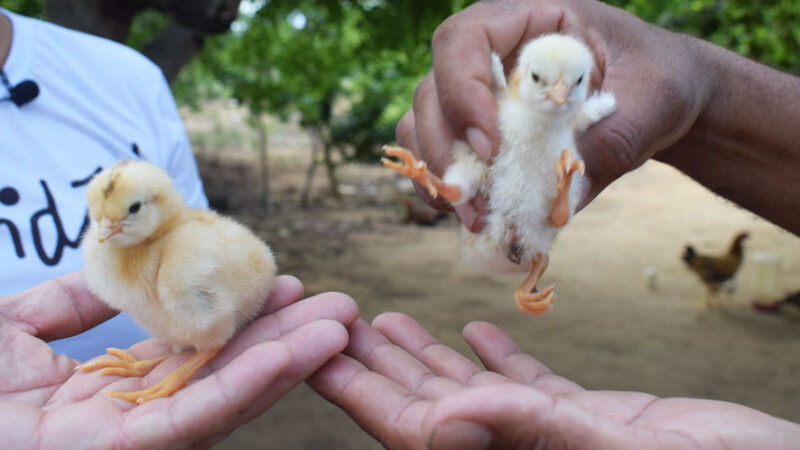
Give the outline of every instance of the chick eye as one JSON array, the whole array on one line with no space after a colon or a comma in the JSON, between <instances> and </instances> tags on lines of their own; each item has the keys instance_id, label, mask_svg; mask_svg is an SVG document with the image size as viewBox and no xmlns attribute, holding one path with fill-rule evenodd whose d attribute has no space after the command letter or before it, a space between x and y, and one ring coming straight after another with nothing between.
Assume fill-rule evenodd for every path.
<instances>
[{"instance_id":1,"label":"chick eye","mask_svg":"<svg viewBox=\"0 0 800 450\"><path fill-rule=\"evenodd\" d=\"M130 206L128 212L130 213L128 214L133 214L137 213L140 209L141 208L141 204L140 202L136 202Z\"/></svg>"},{"instance_id":2,"label":"chick eye","mask_svg":"<svg viewBox=\"0 0 800 450\"><path fill-rule=\"evenodd\" d=\"M540 77L536 73L532 73L532 77L533 81L538 83L540 81Z\"/></svg>"},{"instance_id":3,"label":"chick eye","mask_svg":"<svg viewBox=\"0 0 800 450\"><path fill-rule=\"evenodd\" d=\"M576 85L580 85L584 77L583 76L582 74L578 79L576 83Z\"/></svg>"}]
</instances>

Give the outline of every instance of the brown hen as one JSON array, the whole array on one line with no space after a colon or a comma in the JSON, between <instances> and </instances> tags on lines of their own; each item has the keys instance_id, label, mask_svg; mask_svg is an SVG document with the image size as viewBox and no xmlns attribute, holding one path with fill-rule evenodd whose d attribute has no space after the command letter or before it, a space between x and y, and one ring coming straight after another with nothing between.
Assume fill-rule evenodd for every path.
<instances>
[{"instance_id":1,"label":"brown hen","mask_svg":"<svg viewBox=\"0 0 800 450\"><path fill-rule=\"evenodd\" d=\"M697 274L705 285L707 290L705 305L706 309L713 309L723 304L716 302L720 288L725 283L734 278L741 264L743 257L743 240L748 237L748 233L740 232L734 238L727 252L722 255L708 255L698 254L691 245L687 245L682 258L691 270Z\"/></svg>"}]
</instances>

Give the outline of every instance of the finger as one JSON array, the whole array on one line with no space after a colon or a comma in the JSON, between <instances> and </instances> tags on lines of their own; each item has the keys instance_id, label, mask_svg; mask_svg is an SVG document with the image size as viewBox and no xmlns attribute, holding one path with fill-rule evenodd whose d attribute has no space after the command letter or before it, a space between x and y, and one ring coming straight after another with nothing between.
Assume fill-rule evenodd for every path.
<instances>
[{"instance_id":1,"label":"finger","mask_svg":"<svg viewBox=\"0 0 800 450\"><path fill-rule=\"evenodd\" d=\"M425 442L420 435L423 420L431 405L430 401L418 397L399 384L379 373L371 371L359 362L342 354L335 356L308 380L309 386L325 398L343 409L363 429L382 443L388 448L422 448Z\"/></svg>"},{"instance_id":2,"label":"finger","mask_svg":"<svg viewBox=\"0 0 800 450\"><path fill-rule=\"evenodd\" d=\"M473 233L479 233L486 225L486 217L488 214L488 199L482 194L478 194L467 203L455 207L454 209L464 225Z\"/></svg>"},{"instance_id":3,"label":"finger","mask_svg":"<svg viewBox=\"0 0 800 450\"><path fill-rule=\"evenodd\" d=\"M467 358L454 350L441 344L418 323L409 316L398 313L384 313L375 318L372 325L393 343L430 368L436 375L454 380L462 386L477 384L505 383L509 381L505 377L483 370Z\"/></svg>"},{"instance_id":4,"label":"finger","mask_svg":"<svg viewBox=\"0 0 800 450\"><path fill-rule=\"evenodd\" d=\"M392 380L418 396L425 398L437 398L463 388L461 384L454 380L437 376L429 367L402 348L392 343L381 332L360 320L350 328L350 341L345 353L363 364L370 370L380 374Z\"/></svg>"},{"instance_id":5,"label":"finger","mask_svg":"<svg viewBox=\"0 0 800 450\"><path fill-rule=\"evenodd\" d=\"M406 113L398 125L397 132L399 141L414 145L410 148L419 157L428 163L431 171L441 176L449 165L452 157L452 149L455 138L448 123L442 114L432 74L429 74L419 85L415 94L413 114ZM441 198L431 199L425 188L415 182L415 187L421 198L437 209L448 210L454 209L461 220L468 228L474 232L483 228L482 216L486 213L486 199L482 196L478 196L469 202L454 208ZM480 155L488 160L490 154Z\"/></svg>"},{"instance_id":6,"label":"finger","mask_svg":"<svg viewBox=\"0 0 800 450\"><path fill-rule=\"evenodd\" d=\"M449 18L438 27L433 37L433 64L437 90L442 112L456 136L466 138L479 155L486 157L495 152L500 139L497 129L497 114L495 100L491 90L492 76L490 65L490 55L493 50L504 58L516 52L520 44L529 37L543 33L557 31L563 14L560 7L550 5L537 8L533 14L531 4L520 2L479 2Z\"/></svg>"},{"instance_id":7,"label":"finger","mask_svg":"<svg viewBox=\"0 0 800 450\"><path fill-rule=\"evenodd\" d=\"M408 110L401 118L398 122L395 133L399 145L412 151L416 155L418 155L417 150L415 127L415 120L413 110Z\"/></svg>"},{"instance_id":8,"label":"finger","mask_svg":"<svg viewBox=\"0 0 800 450\"><path fill-rule=\"evenodd\" d=\"M342 325L333 321L314 321L295 330L275 342L261 343L249 349L212 375L189 385L169 398L154 400L134 409L127 415L125 426L127 430L139 430L135 437L137 447L148 448L154 445L163 446L164 441L198 443L208 440L216 440L232 431L237 426L265 410L278 398L303 379L299 376L310 374L347 344L347 331Z\"/></svg>"},{"instance_id":9,"label":"finger","mask_svg":"<svg viewBox=\"0 0 800 450\"><path fill-rule=\"evenodd\" d=\"M442 112L433 74L431 71L420 83L415 92L413 106L416 143L416 152L428 165L429 169L437 175L442 176L451 159L453 143L456 138Z\"/></svg>"},{"instance_id":10,"label":"finger","mask_svg":"<svg viewBox=\"0 0 800 450\"><path fill-rule=\"evenodd\" d=\"M421 160L426 162L430 171L441 177L450 163L454 137L442 115L431 72L419 83L414 96L413 110L405 115L404 120L398 124L398 140L409 145L409 149ZM431 198L426 188L415 182L414 186L420 197L433 207L442 210L452 210L451 204L441 198Z\"/></svg>"},{"instance_id":11,"label":"finger","mask_svg":"<svg viewBox=\"0 0 800 450\"><path fill-rule=\"evenodd\" d=\"M410 150L417 158L422 158L418 149L416 135L414 114L413 110L409 110L403 116L398 123L396 130L396 135L399 145ZM429 193L428 189L417 182L412 183L418 196L431 206L439 210L448 211L453 209L449 203L441 198L432 198Z\"/></svg>"},{"instance_id":12,"label":"finger","mask_svg":"<svg viewBox=\"0 0 800 450\"><path fill-rule=\"evenodd\" d=\"M134 442L125 444L138 448L170 447L164 443L169 442L174 445L184 441L195 443L224 433L223 418L230 415L238 416L237 412L243 410L255 396L260 394L292 361L290 350L282 342L267 342L254 347L242 354L239 360L231 362L230 366L216 375L191 384L167 398L154 400L138 406L116 399L106 399L119 403L122 408L131 408L124 417L123 428L128 430L127 437Z\"/></svg>"},{"instance_id":13,"label":"finger","mask_svg":"<svg viewBox=\"0 0 800 450\"><path fill-rule=\"evenodd\" d=\"M250 421L264 412L268 407L276 402L286 393L300 383L306 380L323 365L346 347L349 337L347 329L339 322L331 320L318 320L294 330L279 340L290 348L292 356L292 364L278 376L261 396L255 397L251 406L244 412L239 420L231 423L229 432L242 423Z\"/></svg>"},{"instance_id":14,"label":"finger","mask_svg":"<svg viewBox=\"0 0 800 450\"><path fill-rule=\"evenodd\" d=\"M552 397L534 389L517 385L499 385L471 389L444 399L437 403L423 424L423 435L427 438L431 449L450 448L477 448L473 446L459 447L460 443L469 444L468 438L486 444L483 448L526 448L555 446L561 448L637 448L630 428L593 415L569 402Z\"/></svg>"},{"instance_id":15,"label":"finger","mask_svg":"<svg viewBox=\"0 0 800 450\"><path fill-rule=\"evenodd\" d=\"M47 341L73 336L93 327L118 314L90 292L81 272L73 272L45 282L25 291L5 297L0 304L4 315L24 328L26 332Z\"/></svg>"},{"instance_id":16,"label":"finger","mask_svg":"<svg viewBox=\"0 0 800 450\"><path fill-rule=\"evenodd\" d=\"M290 275L281 275L276 278L274 285L268 299L265 303L264 307L261 312L262 315L267 315L282 309L295 302L302 297L304 289L301 281L295 277Z\"/></svg>"},{"instance_id":17,"label":"finger","mask_svg":"<svg viewBox=\"0 0 800 450\"><path fill-rule=\"evenodd\" d=\"M288 306L272 314L258 319L244 329L230 341L219 355L212 362L212 367L220 367L224 365L234 357L255 344L266 341L275 340L288 333L312 321L324 319L338 321L347 327L358 319L358 307L354 300L348 295L335 292L329 292L316 295Z\"/></svg>"},{"instance_id":18,"label":"finger","mask_svg":"<svg viewBox=\"0 0 800 450\"><path fill-rule=\"evenodd\" d=\"M194 379L202 378L223 367L251 347L260 343L277 339L310 322L318 320L333 320L347 325L355 321L358 316L357 305L348 295L337 293L323 293L293 304L273 314L257 319L230 340L218 355L194 375ZM156 383L177 369L194 353L191 349L172 356L160 364L144 377L123 378L112 376L102 376L97 373L75 373L48 402L48 407L54 408L66 403L91 397L101 391L133 391ZM154 358L171 352L167 343L158 339L149 339L138 344L131 348L131 354L140 359ZM293 281L288 280L288 287L296 286Z\"/></svg>"},{"instance_id":19,"label":"finger","mask_svg":"<svg viewBox=\"0 0 800 450\"><path fill-rule=\"evenodd\" d=\"M518 346L501 330L492 324L485 322L472 322L465 327L463 333L464 338L488 370L502 374L512 380L538 389L548 394L564 393L584 390L580 386L562 377L556 375L546 366L534 358L521 352Z\"/></svg>"}]
</instances>

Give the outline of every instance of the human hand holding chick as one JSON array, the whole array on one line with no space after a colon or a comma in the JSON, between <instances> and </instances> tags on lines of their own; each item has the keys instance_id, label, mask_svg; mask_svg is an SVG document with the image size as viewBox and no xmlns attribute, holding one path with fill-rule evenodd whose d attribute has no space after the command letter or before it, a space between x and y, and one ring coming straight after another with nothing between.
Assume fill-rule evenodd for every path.
<instances>
[{"instance_id":1,"label":"human hand holding chick","mask_svg":"<svg viewBox=\"0 0 800 450\"><path fill-rule=\"evenodd\" d=\"M519 59L508 78L498 54L492 53L492 85L498 108L498 127L501 133L500 150L487 164L463 141L455 141L453 148L453 161L442 178L428 172L425 162L416 160L408 149L387 147L386 154L401 158L402 164L384 159L384 165L414 179L427 188L432 198L440 195L457 207L479 193L488 197L487 227L475 235L465 231L461 240L464 259L481 269L491 273L529 271L529 276L515 292L515 301L520 310L537 315L546 313L555 298L554 285L539 291L535 286L547 266L549 248L559 229L566 225L576 209L576 204L585 193L584 164L575 146L575 136L613 112L617 103L611 92L590 92L588 84L594 66L592 53L583 42L568 35L555 33L540 36L526 43L520 51Z\"/></svg>"},{"instance_id":2,"label":"human hand holding chick","mask_svg":"<svg viewBox=\"0 0 800 450\"><path fill-rule=\"evenodd\" d=\"M377 317L371 325L360 320L351 327L350 341L345 352L334 357L308 380L311 387L347 412L362 428L389 448L423 449L547 448L593 449L652 448L741 449L762 448L793 449L800 438L800 426L741 405L719 401L684 398L662 398L639 392L586 390L570 380L555 374L538 360L522 352L508 336L494 325L483 322L470 323L463 331L464 338L486 368L437 341L419 324L407 316L388 312Z\"/></svg>"},{"instance_id":3,"label":"human hand holding chick","mask_svg":"<svg viewBox=\"0 0 800 450\"><path fill-rule=\"evenodd\" d=\"M76 272L45 283L25 292L0 298L0 419L0 432L4 437L3 446L10 448L61 448L66 445L76 448L161 448L210 447L238 427L262 413L294 386L305 379L327 360L346 346L348 338L345 327L357 319L357 308L353 300L342 294L328 293L297 301L302 295L302 284L291 276L279 276L260 316L229 342L212 362L198 373L199 379L173 395L168 401L150 402L140 406L101 395L106 391L133 389L150 384L180 364L188 355L183 354L170 357L149 376L138 379L121 379L74 371L78 362L61 355L54 355L47 342L79 333L113 316L114 312L89 292L82 273ZM131 347L131 354L142 357L156 356L167 350L163 342L151 339Z\"/></svg>"},{"instance_id":4,"label":"human hand holding chick","mask_svg":"<svg viewBox=\"0 0 800 450\"><path fill-rule=\"evenodd\" d=\"M800 121L800 98L792 94L800 91L800 79L783 74L695 38L666 31L617 8L593 0L528 0L520 1L480 1L447 19L439 28L433 38L433 69L417 88L414 105L397 126L398 142L428 163L432 172L441 175L449 164L454 140L465 139L487 161L500 145L489 55L494 50L509 68L523 44L540 34L558 32L582 37L592 49L598 69L592 75L592 89L615 92L618 106L614 115L592 127L578 139L578 148L584 157L590 188L578 207L584 206L612 181L653 157L675 166L718 193L796 233L800 233L800 216L792 214L791 193L799 189L794 168L800 166L800 152L795 151L800 129L780 125ZM464 223L476 232L484 226L485 200L479 195L469 203L455 208ZM418 188L422 196L428 196L424 189Z\"/></svg>"}]
</instances>

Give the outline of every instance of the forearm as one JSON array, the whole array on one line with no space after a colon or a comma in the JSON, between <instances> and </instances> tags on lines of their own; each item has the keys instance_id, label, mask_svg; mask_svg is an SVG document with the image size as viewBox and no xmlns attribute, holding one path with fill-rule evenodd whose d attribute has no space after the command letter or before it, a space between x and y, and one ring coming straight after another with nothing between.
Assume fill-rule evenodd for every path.
<instances>
[{"instance_id":1,"label":"forearm","mask_svg":"<svg viewBox=\"0 0 800 450\"><path fill-rule=\"evenodd\" d=\"M710 81L711 91L708 105L684 138L658 155L657 159L674 166L718 194L787 229L796 234L800 234L800 136L800 78L785 74L708 43L697 40L694 46L698 57L698 75Z\"/></svg>"}]
</instances>

